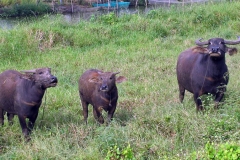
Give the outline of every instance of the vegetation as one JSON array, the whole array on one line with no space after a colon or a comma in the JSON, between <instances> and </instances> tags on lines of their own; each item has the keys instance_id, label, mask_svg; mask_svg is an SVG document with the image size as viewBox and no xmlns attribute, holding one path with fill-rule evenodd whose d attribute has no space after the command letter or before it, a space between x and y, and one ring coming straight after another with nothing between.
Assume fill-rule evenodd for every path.
<instances>
[{"instance_id":1,"label":"vegetation","mask_svg":"<svg viewBox=\"0 0 240 160\"><path fill-rule=\"evenodd\" d=\"M0 17L5 17L3 18L10 17L22 17L35 16L44 14L52 12L51 6L45 3L22 2L23 3L19 3L13 4L9 7L8 7L1 9L0 13Z\"/></svg>"},{"instance_id":2,"label":"vegetation","mask_svg":"<svg viewBox=\"0 0 240 160\"><path fill-rule=\"evenodd\" d=\"M177 58L180 52L194 45L194 41L199 38L208 39L214 37L221 37L226 39L235 40L240 31L240 2L231 3L225 3L191 6L183 8L175 8L152 10L146 15L124 15L118 18L113 14L104 15L99 18L93 16L89 22L82 21L74 25L63 22L61 17L55 20L48 16L21 24L11 30L0 30L0 72L9 69L24 70L43 67L51 67L53 74L58 77L59 83L57 87L48 89L41 108L35 127L31 136L32 140L28 143L24 141L17 117L15 117L13 126L9 126L7 122L0 129L0 159L133 159L239 159L240 137L240 102L239 98L240 94L239 67L240 55L231 56L226 55L226 62L229 68L230 80L224 102L218 110L213 109L213 102L210 96L202 96L206 110L204 114L196 112L196 108L191 93L186 93L183 105L178 100L178 88L175 69ZM121 71L120 75L126 76L128 80L118 85L119 93L118 106L112 122L109 126L96 124L90 107L88 126L83 121L82 110L78 94L77 82L80 75L89 68L96 68L108 71ZM235 46L240 49L239 45Z\"/></svg>"},{"instance_id":3,"label":"vegetation","mask_svg":"<svg viewBox=\"0 0 240 160\"><path fill-rule=\"evenodd\" d=\"M18 4L35 3L35 4L40 0L1 0L0 3L0 7L8 6Z\"/></svg>"}]
</instances>

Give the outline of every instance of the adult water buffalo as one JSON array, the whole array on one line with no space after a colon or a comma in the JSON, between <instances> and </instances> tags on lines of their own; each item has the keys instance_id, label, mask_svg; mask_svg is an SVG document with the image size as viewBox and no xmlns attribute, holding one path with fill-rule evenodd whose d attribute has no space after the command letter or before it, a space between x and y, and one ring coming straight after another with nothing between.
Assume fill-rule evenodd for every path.
<instances>
[{"instance_id":1,"label":"adult water buffalo","mask_svg":"<svg viewBox=\"0 0 240 160\"><path fill-rule=\"evenodd\" d=\"M11 122L14 115L18 115L23 134L27 137L34 126L34 124L38 115L39 108L42 102L42 98L44 94L46 89L50 87L55 87L57 84L57 78L51 74L51 68L40 68L35 70L24 71L23 70L24 74L14 70L7 70L0 74L0 122L3 126L4 122L4 113L7 112L9 122ZM26 118L30 119L27 126L26 122Z\"/></svg>"},{"instance_id":2,"label":"adult water buffalo","mask_svg":"<svg viewBox=\"0 0 240 160\"><path fill-rule=\"evenodd\" d=\"M116 108L118 97L118 91L116 86L116 82L120 83L126 80L126 78L122 76L116 77L116 74L120 73L118 72L104 72L100 70L95 69L92 69L88 70L82 74L79 80L79 93L83 109L84 120L87 124L88 112L88 106L90 103L93 107L93 113L96 120L100 123L104 123L104 120L101 113L103 109L108 112L108 120L110 121L112 118Z\"/></svg>"},{"instance_id":3,"label":"adult water buffalo","mask_svg":"<svg viewBox=\"0 0 240 160\"><path fill-rule=\"evenodd\" d=\"M177 76L180 94L179 95L180 101L182 102L184 98L185 89L194 94L194 100L196 104L197 110L203 110L202 102L200 98L201 95L210 93L215 96L215 108L218 108L218 104L222 99L226 90L226 85L228 84L229 76L228 70L227 66L225 62L225 53L229 52L230 56L238 52L236 48L231 48L225 45L235 45L240 43L240 37L238 37L238 40L234 41L225 40L221 38L213 38L206 41L200 41L201 39L195 41L198 46L186 50L180 54L178 58L176 72L177 70Z\"/></svg>"}]
</instances>

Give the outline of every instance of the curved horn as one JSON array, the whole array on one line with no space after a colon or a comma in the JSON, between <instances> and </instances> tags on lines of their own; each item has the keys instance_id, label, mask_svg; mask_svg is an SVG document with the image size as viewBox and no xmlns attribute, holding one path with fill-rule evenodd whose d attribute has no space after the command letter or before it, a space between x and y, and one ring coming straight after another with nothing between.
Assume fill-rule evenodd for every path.
<instances>
[{"instance_id":1,"label":"curved horn","mask_svg":"<svg viewBox=\"0 0 240 160\"><path fill-rule=\"evenodd\" d=\"M224 43L227 44L232 45L239 44L240 42L240 36L236 36L238 37L238 40L234 41L224 40Z\"/></svg>"},{"instance_id":2,"label":"curved horn","mask_svg":"<svg viewBox=\"0 0 240 160\"><path fill-rule=\"evenodd\" d=\"M209 44L208 43L208 41L201 42L202 38L198 39L195 41L195 44L200 46L205 45Z\"/></svg>"},{"instance_id":3,"label":"curved horn","mask_svg":"<svg viewBox=\"0 0 240 160\"><path fill-rule=\"evenodd\" d=\"M119 72L115 72L112 74L116 74L114 75L121 73Z\"/></svg>"},{"instance_id":4,"label":"curved horn","mask_svg":"<svg viewBox=\"0 0 240 160\"><path fill-rule=\"evenodd\" d=\"M34 70L24 70L20 72L29 73L36 73L36 69L32 69Z\"/></svg>"}]
</instances>

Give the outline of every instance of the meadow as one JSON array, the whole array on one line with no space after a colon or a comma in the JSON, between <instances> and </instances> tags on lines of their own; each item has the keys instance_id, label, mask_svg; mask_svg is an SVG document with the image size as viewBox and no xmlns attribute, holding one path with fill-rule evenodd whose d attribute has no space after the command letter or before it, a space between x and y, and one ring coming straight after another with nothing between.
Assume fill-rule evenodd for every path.
<instances>
[{"instance_id":1,"label":"meadow","mask_svg":"<svg viewBox=\"0 0 240 160\"><path fill-rule=\"evenodd\" d=\"M204 113L197 113L195 104L191 94L187 92L183 103L179 103L178 92L178 87L176 75L176 64L178 56L182 51L195 45L195 40L201 37L205 40L215 37L220 37L230 40L236 40L240 32L240 2L225 3L191 6L180 8L159 9L150 11L147 15L125 15L118 17L111 13L100 17L92 17L90 21L82 21L77 24L68 24L60 18L52 19L49 15L22 23L10 30L0 30L0 72L8 69L23 70L45 67L52 67L52 73L58 77L59 82L56 87L48 89L45 96L32 134L30 142L26 142L22 135L18 119L15 115L12 127L6 122L0 129L0 159L51 159L72 160L79 159L83 160L126 159L148 160L163 159L239 159L240 155L240 83L239 79L240 67L239 63L240 59L239 53L233 56L225 55L230 74L230 79L224 101L218 110L213 109L214 103L210 95L202 97L206 109ZM92 106L89 106L88 126L83 121L82 111L78 93L78 80L80 75L89 68L95 68L115 72L119 71L121 75L126 77L128 81L118 84L119 97L118 104L113 120L110 125L99 125L94 119L92 113ZM240 44L236 46L240 51ZM105 118L107 113L103 112Z\"/></svg>"}]
</instances>

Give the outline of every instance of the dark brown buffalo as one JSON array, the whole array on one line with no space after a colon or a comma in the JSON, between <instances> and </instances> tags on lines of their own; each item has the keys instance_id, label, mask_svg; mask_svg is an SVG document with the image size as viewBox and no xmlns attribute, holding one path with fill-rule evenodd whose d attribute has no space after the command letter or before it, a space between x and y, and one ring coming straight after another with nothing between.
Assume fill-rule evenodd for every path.
<instances>
[{"instance_id":1,"label":"dark brown buffalo","mask_svg":"<svg viewBox=\"0 0 240 160\"><path fill-rule=\"evenodd\" d=\"M79 80L79 94L83 109L84 120L87 124L88 112L88 106L90 103L93 107L93 113L96 120L100 123L104 123L104 120L101 113L103 109L107 112L108 112L108 120L109 122L112 118L116 108L118 97L118 91L116 86L116 82L119 83L123 82L126 78L122 76L118 77L115 76L120 72L112 73L114 72L105 72L95 69L92 69L88 70L82 74Z\"/></svg>"},{"instance_id":2,"label":"dark brown buffalo","mask_svg":"<svg viewBox=\"0 0 240 160\"><path fill-rule=\"evenodd\" d=\"M231 41L225 40L221 38L213 38L203 42L199 41L202 39L197 40L196 43L198 46L186 50L179 55L177 65L177 76L179 87L180 94L179 95L181 103L184 99L185 89L194 94L194 100L196 104L197 110L203 110L202 102L200 98L201 95L210 93L215 96L215 108L217 108L219 103L222 99L226 90L226 85L228 84L229 74L227 66L225 62L225 53L232 55L237 52L237 48L231 48L225 45L234 45L240 43L240 36L239 39L235 41Z\"/></svg>"},{"instance_id":3,"label":"dark brown buffalo","mask_svg":"<svg viewBox=\"0 0 240 160\"><path fill-rule=\"evenodd\" d=\"M55 87L57 83L57 78L51 74L51 68L41 68L37 69L28 71L21 71L26 73L24 74L14 70L7 70L0 74L0 122L3 126L4 122L4 113L7 112L8 120L11 122L14 115L18 115L23 134L27 137L34 126L34 124L38 115L39 108L42 102L42 98L47 88L51 87ZM27 126L26 122L26 118L30 119Z\"/></svg>"}]
</instances>

